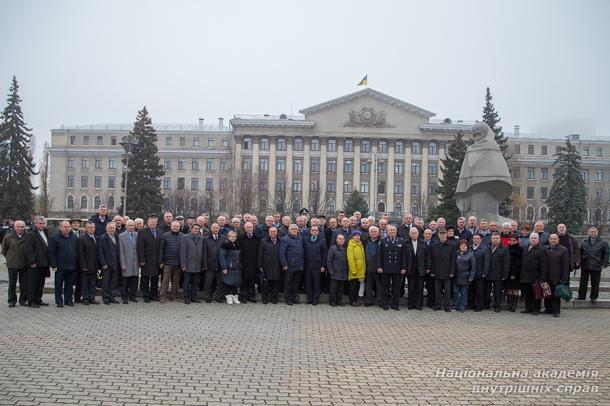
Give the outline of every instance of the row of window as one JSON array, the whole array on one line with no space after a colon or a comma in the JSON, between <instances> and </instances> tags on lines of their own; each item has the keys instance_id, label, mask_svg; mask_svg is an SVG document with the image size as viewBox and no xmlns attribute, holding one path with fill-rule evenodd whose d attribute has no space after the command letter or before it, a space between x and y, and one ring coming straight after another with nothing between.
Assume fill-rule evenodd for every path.
<instances>
[{"instance_id":1,"label":"row of window","mask_svg":"<svg viewBox=\"0 0 610 406\"><path fill-rule=\"evenodd\" d=\"M587 157L591 156L590 151L590 147L586 146L582 146L580 153L580 156ZM535 145L529 144L527 147L527 155L535 155ZM540 155L548 155L548 145L540 145ZM595 157L603 157L603 147L595 147ZM513 154L521 154L521 145L516 143L513 147ZM563 145L556 145L555 148L555 153L559 153L563 147Z\"/></svg>"},{"instance_id":2,"label":"row of window","mask_svg":"<svg viewBox=\"0 0 610 406\"><path fill-rule=\"evenodd\" d=\"M292 145L293 151L304 151L304 140L301 138L294 138ZM354 141L349 139L343 140L343 152L354 152ZM287 147L287 140L284 138L278 138L275 145L277 151L286 151ZM326 142L327 152L336 152L337 148L337 140L329 138ZM270 151L270 143L268 138L261 138L259 142L259 149L263 151ZM360 153L368 153L371 149L371 141L363 140L360 143ZM310 151L320 151L320 140L315 138L309 140ZM383 153L388 153L388 141L376 141L378 146L378 152ZM438 155L438 143L432 142L428 144L428 151L429 155ZM405 149L405 144L401 141L396 141L394 145L396 154L403 154ZM411 144L411 153L416 155L421 153L421 145L418 141ZM252 138L244 138L244 150L251 150L253 146Z\"/></svg>"},{"instance_id":3,"label":"row of window","mask_svg":"<svg viewBox=\"0 0 610 406\"><path fill-rule=\"evenodd\" d=\"M215 139L210 136L207 140L207 149L215 149ZM201 146L201 142L199 137L194 137L191 141L191 146L197 148ZM173 136L165 136L165 146L169 147L173 146ZM178 146L183 147L187 147L186 137L178 137ZM228 149L230 147L230 143L229 139L222 139L221 147L224 149Z\"/></svg>"},{"instance_id":4,"label":"row of window","mask_svg":"<svg viewBox=\"0 0 610 406\"><path fill-rule=\"evenodd\" d=\"M89 188L89 175L84 175L80 177L80 188ZM108 176L106 186L109 189L114 189L116 186L116 176ZM103 187L102 176L94 176L94 180L93 187L99 189ZM69 175L67 178L67 188L75 188L75 176Z\"/></svg>"},{"instance_id":5,"label":"row of window","mask_svg":"<svg viewBox=\"0 0 610 406\"><path fill-rule=\"evenodd\" d=\"M191 165L191 170L196 171L200 171L200 159L194 158L190 161ZM205 159L205 167L206 171L211 171L215 170L214 159ZM230 168L230 160L220 160L220 164L219 169L222 171L228 171ZM177 170L186 170L187 166L187 160L183 159L179 159L177 162ZM172 171L172 159L164 159L164 167L165 171Z\"/></svg>"},{"instance_id":6,"label":"row of window","mask_svg":"<svg viewBox=\"0 0 610 406\"><path fill-rule=\"evenodd\" d=\"M75 201L73 195L68 195L66 201L66 210L75 210ZM81 196L78 208L84 211L88 210L88 202L89 200L87 196ZM115 210L115 200L113 196L111 196L106 199L106 203L108 210ZM95 196L91 209L95 209L99 207L102 201L100 196Z\"/></svg>"},{"instance_id":7,"label":"row of window","mask_svg":"<svg viewBox=\"0 0 610 406\"><path fill-rule=\"evenodd\" d=\"M313 158L309 160L311 173L320 173L320 158ZM293 159L293 173L303 173L303 160L299 159ZM337 160L327 160L326 169L328 174L337 172ZM269 158L263 157L259 159L259 171L269 171ZM354 165L352 160L344 160L343 173L354 173ZM282 172L286 170L286 158L277 158L275 170ZM394 174L400 175L404 173L404 162L394 162ZM411 174L416 175L420 175L421 171L421 165L418 161L411 164ZM387 164L384 160L377 163L377 173L383 174L387 173ZM437 162L432 162L428 164L428 175L437 175ZM370 164L367 162L360 162L360 173L366 174L369 173ZM252 161L249 157L243 160L243 169L248 170L252 169Z\"/></svg>"},{"instance_id":8,"label":"row of window","mask_svg":"<svg viewBox=\"0 0 610 406\"><path fill-rule=\"evenodd\" d=\"M85 135L82 139L82 145L86 146L90 145L91 139L90 141L91 136L87 135ZM104 136L99 135L97 136L96 137L96 145L100 146L105 145L104 142ZM69 145L77 145L77 137L76 135L73 135L69 136ZM110 145L114 146L117 145L117 137L115 136L110 136Z\"/></svg>"},{"instance_id":9,"label":"row of window","mask_svg":"<svg viewBox=\"0 0 610 406\"><path fill-rule=\"evenodd\" d=\"M549 180L549 168L541 168L527 167L527 180L536 180L537 170L538 168L540 172L540 180ZM594 172L594 180L598 182L604 180L604 169L595 169ZM590 169L583 169L581 173L584 181L590 181ZM520 178L520 168L515 168L513 172L513 177L516 179Z\"/></svg>"},{"instance_id":10,"label":"row of window","mask_svg":"<svg viewBox=\"0 0 610 406\"><path fill-rule=\"evenodd\" d=\"M531 200L536 199L535 193L536 187L526 187L526 199ZM539 187L539 193L538 198L544 200L548 199L549 188L545 187ZM603 189L598 188L593 191L593 197L595 201L603 201ZM516 193L519 194L520 189L516 189ZM610 190L609 192L608 198L610 201Z\"/></svg>"},{"instance_id":11,"label":"row of window","mask_svg":"<svg viewBox=\"0 0 610 406\"><path fill-rule=\"evenodd\" d=\"M89 169L92 161L94 169L103 169L103 164L102 159L95 159L91 160L87 158L83 158L81 161L81 169ZM107 169L116 169L117 161L115 158L108 158ZM67 166L70 170L75 168L75 159L71 158L68 158L67 162Z\"/></svg>"}]
</instances>

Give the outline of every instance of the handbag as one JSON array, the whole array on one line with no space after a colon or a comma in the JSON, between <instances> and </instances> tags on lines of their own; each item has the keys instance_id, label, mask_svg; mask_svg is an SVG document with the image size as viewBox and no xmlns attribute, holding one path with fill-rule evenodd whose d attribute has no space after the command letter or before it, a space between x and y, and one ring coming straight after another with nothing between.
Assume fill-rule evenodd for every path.
<instances>
[{"instance_id":1,"label":"handbag","mask_svg":"<svg viewBox=\"0 0 610 406\"><path fill-rule=\"evenodd\" d=\"M572 298L573 293L571 288L566 284L561 283L563 284L558 284L555 288L555 294L554 292L555 297L557 297L566 301L567 302L569 302Z\"/></svg>"},{"instance_id":2,"label":"handbag","mask_svg":"<svg viewBox=\"0 0 610 406\"><path fill-rule=\"evenodd\" d=\"M537 281L532 284L533 293L535 301L536 300L540 300L544 298L543 289L541 283L538 281Z\"/></svg>"},{"instance_id":3,"label":"handbag","mask_svg":"<svg viewBox=\"0 0 610 406\"><path fill-rule=\"evenodd\" d=\"M547 282L542 282L541 285L543 292L543 296L545 299L549 298L553 296L553 294L552 290L550 286Z\"/></svg>"}]
</instances>

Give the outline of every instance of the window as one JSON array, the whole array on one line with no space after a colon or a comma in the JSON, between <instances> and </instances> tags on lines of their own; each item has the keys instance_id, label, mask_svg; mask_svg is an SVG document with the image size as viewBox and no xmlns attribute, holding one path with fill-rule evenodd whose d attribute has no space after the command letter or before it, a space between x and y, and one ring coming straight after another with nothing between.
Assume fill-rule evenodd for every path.
<instances>
[{"instance_id":1,"label":"window","mask_svg":"<svg viewBox=\"0 0 610 406\"><path fill-rule=\"evenodd\" d=\"M528 180L533 180L535 176L535 168L529 167L528 166L527 171Z\"/></svg>"},{"instance_id":2,"label":"window","mask_svg":"<svg viewBox=\"0 0 610 406\"><path fill-rule=\"evenodd\" d=\"M295 159L293 162L293 171L296 173L302 173L303 171L303 161L300 159Z\"/></svg>"},{"instance_id":3,"label":"window","mask_svg":"<svg viewBox=\"0 0 610 406\"><path fill-rule=\"evenodd\" d=\"M195 191L199 190L199 178L195 177L193 178L191 178L191 190Z\"/></svg>"},{"instance_id":4,"label":"window","mask_svg":"<svg viewBox=\"0 0 610 406\"><path fill-rule=\"evenodd\" d=\"M595 201L602 201L603 197L603 193L602 189L595 189Z\"/></svg>"},{"instance_id":5,"label":"window","mask_svg":"<svg viewBox=\"0 0 610 406\"><path fill-rule=\"evenodd\" d=\"M329 160L327 163L327 171L328 173L332 173L336 172L336 160Z\"/></svg>"},{"instance_id":6,"label":"window","mask_svg":"<svg viewBox=\"0 0 610 406\"><path fill-rule=\"evenodd\" d=\"M184 137L180 137L179 140L179 146L181 147L185 147L186 145L186 138Z\"/></svg>"},{"instance_id":7,"label":"window","mask_svg":"<svg viewBox=\"0 0 610 406\"><path fill-rule=\"evenodd\" d=\"M68 159L67 163L67 167L70 169L73 169L75 165L75 163L73 159Z\"/></svg>"},{"instance_id":8,"label":"window","mask_svg":"<svg viewBox=\"0 0 610 406\"><path fill-rule=\"evenodd\" d=\"M404 152L404 146L403 142L399 142L401 141L397 142L396 141L395 149L395 153L398 154L403 154Z\"/></svg>"},{"instance_id":9,"label":"window","mask_svg":"<svg viewBox=\"0 0 610 406\"><path fill-rule=\"evenodd\" d=\"M74 188L74 185L75 181L74 176L71 175L67 177L67 187L70 188Z\"/></svg>"},{"instance_id":10,"label":"window","mask_svg":"<svg viewBox=\"0 0 610 406\"><path fill-rule=\"evenodd\" d=\"M283 138L278 138L277 141L276 145L276 149L279 151L285 151L286 149L286 140Z\"/></svg>"},{"instance_id":11,"label":"window","mask_svg":"<svg viewBox=\"0 0 610 406\"><path fill-rule=\"evenodd\" d=\"M534 153L534 145L528 145L528 155L533 155Z\"/></svg>"},{"instance_id":12,"label":"window","mask_svg":"<svg viewBox=\"0 0 610 406\"><path fill-rule=\"evenodd\" d=\"M437 175L437 163L435 162L429 162L428 165L428 174L431 175Z\"/></svg>"},{"instance_id":13,"label":"window","mask_svg":"<svg viewBox=\"0 0 610 406\"><path fill-rule=\"evenodd\" d=\"M94 208L98 208L101 204L101 198L99 196L95 196L94 201Z\"/></svg>"},{"instance_id":14,"label":"window","mask_svg":"<svg viewBox=\"0 0 610 406\"><path fill-rule=\"evenodd\" d=\"M102 169L102 163L101 159L96 159L95 162L95 169ZM97 207L100 205L96 206Z\"/></svg>"},{"instance_id":15,"label":"window","mask_svg":"<svg viewBox=\"0 0 610 406\"><path fill-rule=\"evenodd\" d=\"M171 188L171 178L169 177L164 177L163 182L163 189L166 190L170 190Z\"/></svg>"},{"instance_id":16,"label":"window","mask_svg":"<svg viewBox=\"0 0 610 406\"><path fill-rule=\"evenodd\" d=\"M418 195L419 193L419 184L417 183L412 183L411 188L411 194L414 195Z\"/></svg>"},{"instance_id":17,"label":"window","mask_svg":"<svg viewBox=\"0 0 610 406\"><path fill-rule=\"evenodd\" d=\"M172 146L172 137L169 137L169 136L165 138L165 146Z\"/></svg>"},{"instance_id":18,"label":"window","mask_svg":"<svg viewBox=\"0 0 610 406\"><path fill-rule=\"evenodd\" d=\"M603 149L602 147L598 147L597 149L596 147L596 156L599 157L603 157Z\"/></svg>"},{"instance_id":19,"label":"window","mask_svg":"<svg viewBox=\"0 0 610 406\"><path fill-rule=\"evenodd\" d=\"M230 164L228 160L221 160L220 163L220 170L223 171L228 171L230 166Z\"/></svg>"},{"instance_id":20,"label":"window","mask_svg":"<svg viewBox=\"0 0 610 406\"><path fill-rule=\"evenodd\" d=\"M89 145L89 136L84 136L83 139L83 145Z\"/></svg>"},{"instance_id":21,"label":"window","mask_svg":"<svg viewBox=\"0 0 610 406\"><path fill-rule=\"evenodd\" d=\"M541 187L540 190L540 198L543 199L547 199L548 197L548 188L546 187Z\"/></svg>"},{"instance_id":22,"label":"window","mask_svg":"<svg viewBox=\"0 0 610 406\"><path fill-rule=\"evenodd\" d=\"M260 150L266 151L269 150L269 142L268 138L262 138L261 137L259 146Z\"/></svg>"},{"instance_id":23,"label":"window","mask_svg":"<svg viewBox=\"0 0 610 406\"><path fill-rule=\"evenodd\" d=\"M278 191L285 191L285 180L281 179L283 180L278 180L276 181L276 185L275 190Z\"/></svg>"},{"instance_id":24,"label":"window","mask_svg":"<svg viewBox=\"0 0 610 406\"><path fill-rule=\"evenodd\" d=\"M192 145L194 147L199 147L200 145L200 139L198 137L194 137L196 138L193 138Z\"/></svg>"},{"instance_id":25,"label":"window","mask_svg":"<svg viewBox=\"0 0 610 406\"><path fill-rule=\"evenodd\" d=\"M402 211L402 204L400 202L396 202L394 206L394 212L397 213L401 213Z\"/></svg>"},{"instance_id":26,"label":"window","mask_svg":"<svg viewBox=\"0 0 610 406\"><path fill-rule=\"evenodd\" d=\"M514 179L520 179L520 167L513 167L511 173Z\"/></svg>"},{"instance_id":27,"label":"window","mask_svg":"<svg viewBox=\"0 0 610 406\"><path fill-rule=\"evenodd\" d=\"M597 169L595 175L595 180L598 181L603 181L603 169Z\"/></svg>"},{"instance_id":28,"label":"window","mask_svg":"<svg viewBox=\"0 0 610 406\"><path fill-rule=\"evenodd\" d=\"M113 196L109 196L107 200L107 209L110 210L114 210L115 202L115 200Z\"/></svg>"},{"instance_id":29,"label":"window","mask_svg":"<svg viewBox=\"0 0 610 406\"><path fill-rule=\"evenodd\" d=\"M369 191L369 186L368 182L361 182L360 187L360 192L363 193L368 193Z\"/></svg>"},{"instance_id":30,"label":"window","mask_svg":"<svg viewBox=\"0 0 610 406\"><path fill-rule=\"evenodd\" d=\"M418 162L413 162L411 166L412 166L411 174L414 175L419 175L420 173L420 163Z\"/></svg>"},{"instance_id":31,"label":"window","mask_svg":"<svg viewBox=\"0 0 610 406\"><path fill-rule=\"evenodd\" d=\"M328 152L335 152L336 150L336 140L328 140L327 147Z\"/></svg>"},{"instance_id":32,"label":"window","mask_svg":"<svg viewBox=\"0 0 610 406\"><path fill-rule=\"evenodd\" d=\"M214 139L212 138L208 138L207 144L207 148L210 149L214 149ZM248 149L250 148L246 148L244 149Z\"/></svg>"},{"instance_id":33,"label":"window","mask_svg":"<svg viewBox=\"0 0 610 406\"><path fill-rule=\"evenodd\" d=\"M113 189L116 187L116 177L114 176L109 176L108 179L108 188Z\"/></svg>"},{"instance_id":34,"label":"window","mask_svg":"<svg viewBox=\"0 0 610 406\"><path fill-rule=\"evenodd\" d=\"M95 176L94 181L94 187L97 188L101 188L102 179L101 176Z\"/></svg>"},{"instance_id":35,"label":"window","mask_svg":"<svg viewBox=\"0 0 610 406\"><path fill-rule=\"evenodd\" d=\"M350 160L346 160L344 164L344 172L347 173L353 173L353 162Z\"/></svg>"},{"instance_id":36,"label":"window","mask_svg":"<svg viewBox=\"0 0 610 406\"><path fill-rule=\"evenodd\" d=\"M546 207L541 207L540 210L540 218L544 220L546 220L548 212L548 211Z\"/></svg>"},{"instance_id":37,"label":"window","mask_svg":"<svg viewBox=\"0 0 610 406\"><path fill-rule=\"evenodd\" d=\"M344 151L347 152L353 152L353 141L351 140L345 140L344 143Z\"/></svg>"},{"instance_id":38,"label":"window","mask_svg":"<svg viewBox=\"0 0 610 406\"><path fill-rule=\"evenodd\" d=\"M333 180L327 182L327 191L330 192L335 192L336 190L336 186L335 181L331 181Z\"/></svg>"},{"instance_id":39,"label":"window","mask_svg":"<svg viewBox=\"0 0 610 406\"><path fill-rule=\"evenodd\" d=\"M380 194L385 194L386 192L386 185L385 181L381 181L378 183L378 187L377 192Z\"/></svg>"},{"instance_id":40,"label":"window","mask_svg":"<svg viewBox=\"0 0 610 406\"><path fill-rule=\"evenodd\" d=\"M420 143L416 142L415 141L412 145L412 154L418 155L421 154L421 147Z\"/></svg>"},{"instance_id":41,"label":"window","mask_svg":"<svg viewBox=\"0 0 610 406\"><path fill-rule=\"evenodd\" d=\"M185 168L185 160L181 159L179 160L178 161L178 170L184 170Z\"/></svg>"},{"instance_id":42,"label":"window","mask_svg":"<svg viewBox=\"0 0 610 406\"><path fill-rule=\"evenodd\" d=\"M519 144L515 144L517 145L514 145L514 154L518 154L522 153L520 151L521 149Z\"/></svg>"},{"instance_id":43,"label":"window","mask_svg":"<svg viewBox=\"0 0 610 406\"><path fill-rule=\"evenodd\" d=\"M558 154L562 151L562 146L556 146L555 149L555 153Z\"/></svg>"},{"instance_id":44,"label":"window","mask_svg":"<svg viewBox=\"0 0 610 406\"><path fill-rule=\"evenodd\" d=\"M366 162L361 162L360 166L360 170L361 174L368 174L369 172L369 164Z\"/></svg>"},{"instance_id":45,"label":"window","mask_svg":"<svg viewBox=\"0 0 610 406\"><path fill-rule=\"evenodd\" d=\"M221 178L219 182L219 190L222 191L227 191L228 189L228 182L226 178ZM206 191L207 189L207 182L206 184Z\"/></svg>"},{"instance_id":46,"label":"window","mask_svg":"<svg viewBox=\"0 0 610 406\"><path fill-rule=\"evenodd\" d=\"M432 142L431 144L430 142L428 149L429 151L429 155L438 155L438 151L437 144Z\"/></svg>"},{"instance_id":47,"label":"window","mask_svg":"<svg viewBox=\"0 0 610 406\"><path fill-rule=\"evenodd\" d=\"M319 173L320 169L320 163L319 159L315 158L310 160L310 169L312 173Z\"/></svg>"},{"instance_id":48,"label":"window","mask_svg":"<svg viewBox=\"0 0 610 406\"><path fill-rule=\"evenodd\" d=\"M103 136L97 136L96 140L96 144L99 145L103 145Z\"/></svg>"},{"instance_id":49,"label":"window","mask_svg":"<svg viewBox=\"0 0 610 406\"><path fill-rule=\"evenodd\" d=\"M351 182L347 181L345 181L343 187L343 192L346 193L352 193L352 186Z\"/></svg>"},{"instance_id":50,"label":"window","mask_svg":"<svg viewBox=\"0 0 610 406\"><path fill-rule=\"evenodd\" d=\"M115 136L111 136L111 145L115 146L116 144L117 146L117 137Z\"/></svg>"},{"instance_id":51,"label":"window","mask_svg":"<svg viewBox=\"0 0 610 406\"><path fill-rule=\"evenodd\" d=\"M385 203L381 202L379 202L378 205L378 211L381 212L385 212Z\"/></svg>"},{"instance_id":52,"label":"window","mask_svg":"<svg viewBox=\"0 0 610 406\"><path fill-rule=\"evenodd\" d=\"M583 147L582 150L582 156L588 157L589 155L589 147Z\"/></svg>"},{"instance_id":53,"label":"window","mask_svg":"<svg viewBox=\"0 0 610 406\"><path fill-rule=\"evenodd\" d=\"M383 141L379 141L378 146L379 152L382 153L386 153L387 151L387 142Z\"/></svg>"},{"instance_id":54,"label":"window","mask_svg":"<svg viewBox=\"0 0 610 406\"><path fill-rule=\"evenodd\" d=\"M230 145L228 139L223 139L222 142L222 148L224 149L228 149ZM209 139L208 142L208 148L210 147L209 143ZM212 142L212 146L213 148L213 144Z\"/></svg>"},{"instance_id":55,"label":"window","mask_svg":"<svg viewBox=\"0 0 610 406\"><path fill-rule=\"evenodd\" d=\"M584 181L589 181L589 171L588 169L584 169L583 171L582 169L582 177Z\"/></svg>"},{"instance_id":56,"label":"window","mask_svg":"<svg viewBox=\"0 0 610 406\"><path fill-rule=\"evenodd\" d=\"M294 192L301 192L302 190L302 181L300 180L295 180L293 181L292 190Z\"/></svg>"},{"instance_id":57,"label":"window","mask_svg":"<svg viewBox=\"0 0 610 406\"><path fill-rule=\"evenodd\" d=\"M89 161L86 159L82 159L82 162L81 167L84 169L88 169L89 167Z\"/></svg>"},{"instance_id":58,"label":"window","mask_svg":"<svg viewBox=\"0 0 610 406\"><path fill-rule=\"evenodd\" d=\"M116 169L116 163L115 159L109 159L108 164L108 168L111 169Z\"/></svg>"},{"instance_id":59,"label":"window","mask_svg":"<svg viewBox=\"0 0 610 406\"><path fill-rule=\"evenodd\" d=\"M364 140L362 141L361 142L361 152L364 153L369 153L370 151L370 141Z\"/></svg>"},{"instance_id":60,"label":"window","mask_svg":"<svg viewBox=\"0 0 610 406\"><path fill-rule=\"evenodd\" d=\"M80 200L80 209L83 210L87 210L88 200L87 196L82 196Z\"/></svg>"},{"instance_id":61,"label":"window","mask_svg":"<svg viewBox=\"0 0 610 406\"><path fill-rule=\"evenodd\" d=\"M246 170L251 170L252 168L252 162L250 158L245 158L243 161L243 169Z\"/></svg>"},{"instance_id":62,"label":"window","mask_svg":"<svg viewBox=\"0 0 610 406\"><path fill-rule=\"evenodd\" d=\"M532 221L533 221L534 213L533 207L529 206L526 211L527 215L527 220Z\"/></svg>"},{"instance_id":63,"label":"window","mask_svg":"<svg viewBox=\"0 0 610 406\"><path fill-rule=\"evenodd\" d=\"M195 171L199 171L200 167L200 163L199 159L192 158L192 170Z\"/></svg>"},{"instance_id":64,"label":"window","mask_svg":"<svg viewBox=\"0 0 610 406\"><path fill-rule=\"evenodd\" d=\"M548 149L547 145L542 145L541 148L541 155L548 155Z\"/></svg>"},{"instance_id":65,"label":"window","mask_svg":"<svg viewBox=\"0 0 610 406\"><path fill-rule=\"evenodd\" d=\"M549 178L548 168L541 168L541 179L544 180L548 180Z\"/></svg>"},{"instance_id":66,"label":"window","mask_svg":"<svg viewBox=\"0 0 610 406\"><path fill-rule=\"evenodd\" d=\"M401 183L397 183L395 184L394 185L394 194L402 194L403 192L403 185Z\"/></svg>"},{"instance_id":67,"label":"window","mask_svg":"<svg viewBox=\"0 0 610 406\"><path fill-rule=\"evenodd\" d=\"M75 145L76 143L76 136L70 136L69 140L69 144L71 145Z\"/></svg>"},{"instance_id":68,"label":"window","mask_svg":"<svg viewBox=\"0 0 610 406\"><path fill-rule=\"evenodd\" d=\"M303 151L303 140L300 138L295 138L293 142L293 150L296 151Z\"/></svg>"},{"instance_id":69,"label":"window","mask_svg":"<svg viewBox=\"0 0 610 406\"><path fill-rule=\"evenodd\" d=\"M527 199L534 199L534 187L527 187Z\"/></svg>"},{"instance_id":70,"label":"window","mask_svg":"<svg viewBox=\"0 0 610 406\"><path fill-rule=\"evenodd\" d=\"M261 171L268 171L268 164L269 166L268 158L260 158L259 163L259 167Z\"/></svg>"},{"instance_id":71,"label":"window","mask_svg":"<svg viewBox=\"0 0 610 406\"><path fill-rule=\"evenodd\" d=\"M177 182L177 190L184 190L185 188L185 178L183 177L178 177Z\"/></svg>"},{"instance_id":72,"label":"window","mask_svg":"<svg viewBox=\"0 0 610 406\"><path fill-rule=\"evenodd\" d=\"M88 176L81 176L81 188L88 188Z\"/></svg>"},{"instance_id":73,"label":"window","mask_svg":"<svg viewBox=\"0 0 610 406\"><path fill-rule=\"evenodd\" d=\"M68 196L67 199L66 205L67 209L71 210L74 209L74 200L73 196Z\"/></svg>"},{"instance_id":74,"label":"window","mask_svg":"<svg viewBox=\"0 0 610 406\"><path fill-rule=\"evenodd\" d=\"M208 171L212 171L214 170L213 159L207 159L206 162L206 170Z\"/></svg>"},{"instance_id":75,"label":"window","mask_svg":"<svg viewBox=\"0 0 610 406\"><path fill-rule=\"evenodd\" d=\"M172 163L171 160L164 160L164 167L165 171L170 171L172 166L171 163Z\"/></svg>"},{"instance_id":76,"label":"window","mask_svg":"<svg viewBox=\"0 0 610 406\"><path fill-rule=\"evenodd\" d=\"M276 162L276 171L285 171L285 159L283 158L278 158Z\"/></svg>"},{"instance_id":77,"label":"window","mask_svg":"<svg viewBox=\"0 0 610 406\"><path fill-rule=\"evenodd\" d=\"M320 149L320 140L318 139L312 139L310 143L310 150L313 151L319 151Z\"/></svg>"},{"instance_id":78,"label":"window","mask_svg":"<svg viewBox=\"0 0 610 406\"><path fill-rule=\"evenodd\" d=\"M319 189L319 185L318 181L311 181L310 184L310 191L313 192L317 192Z\"/></svg>"},{"instance_id":79,"label":"window","mask_svg":"<svg viewBox=\"0 0 610 406\"><path fill-rule=\"evenodd\" d=\"M394 172L396 175L400 175L403 174L403 162L395 162L394 167Z\"/></svg>"},{"instance_id":80,"label":"window","mask_svg":"<svg viewBox=\"0 0 610 406\"><path fill-rule=\"evenodd\" d=\"M377 169L378 173L384 174L387 173L387 165L385 161L379 161L378 163L378 167Z\"/></svg>"},{"instance_id":81,"label":"window","mask_svg":"<svg viewBox=\"0 0 610 406\"><path fill-rule=\"evenodd\" d=\"M437 193L437 184L435 183L428 185L428 194L431 195L436 195Z\"/></svg>"}]
</instances>

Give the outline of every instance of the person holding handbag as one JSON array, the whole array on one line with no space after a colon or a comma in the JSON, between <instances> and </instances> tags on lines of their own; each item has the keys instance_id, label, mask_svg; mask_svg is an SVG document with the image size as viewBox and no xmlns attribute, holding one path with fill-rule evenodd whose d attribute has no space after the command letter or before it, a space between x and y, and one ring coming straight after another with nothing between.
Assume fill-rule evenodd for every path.
<instances>
[{"instance_id":1,"label":"person holding handbag","mask_svg":"<svg viewBox=\"0 0 610 406\"><path fill-rule=\"evenodd\" d=\"M538 315L540 311L542 297L538 298L535 296L534 283L539 285L542 275L547 275L548 269L548 253L540 246L538 233L530 233L529 242L529 246L524 251L522 261L522 267L520 279L525 300L525 309L520 313L529 313L533 315Z\"/></svg>"},{"instance_id":2,"label":"person holding handbag","mask_svg":"<svg viewBox=\"0 0 610 406\"><path fill-rule=\"evenodd\" d=\"M549 265L546 270L541 276L541 279L550 285L552 296L544 299L545 311L546 314L553 314L554 317L559 317L561 309L560 297L555 295L555 291L558 285L568 283L569 277L569 254L568 249L561 245L558 234L551 234L549 237L549 244L544 247L548 254L549 260Z\"/></svg>"}]
</instances>

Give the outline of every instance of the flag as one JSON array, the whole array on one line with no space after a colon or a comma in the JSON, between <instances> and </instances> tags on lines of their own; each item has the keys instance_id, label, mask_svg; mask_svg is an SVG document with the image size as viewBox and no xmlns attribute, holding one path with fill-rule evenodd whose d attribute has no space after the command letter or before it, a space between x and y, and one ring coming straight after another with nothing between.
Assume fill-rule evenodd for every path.
<instances>
[{"instance_id":1,"label":"flag","mask_svg":"<svg viewBox=\"0 0 610 406\"><path fill-rule=\"evenodd\" d=\"M367 80L367 76L369 75L365 75L361 81L357 84L357 86L366 85L364 86L368 85Z\"/></svg>"}]
</instances>

